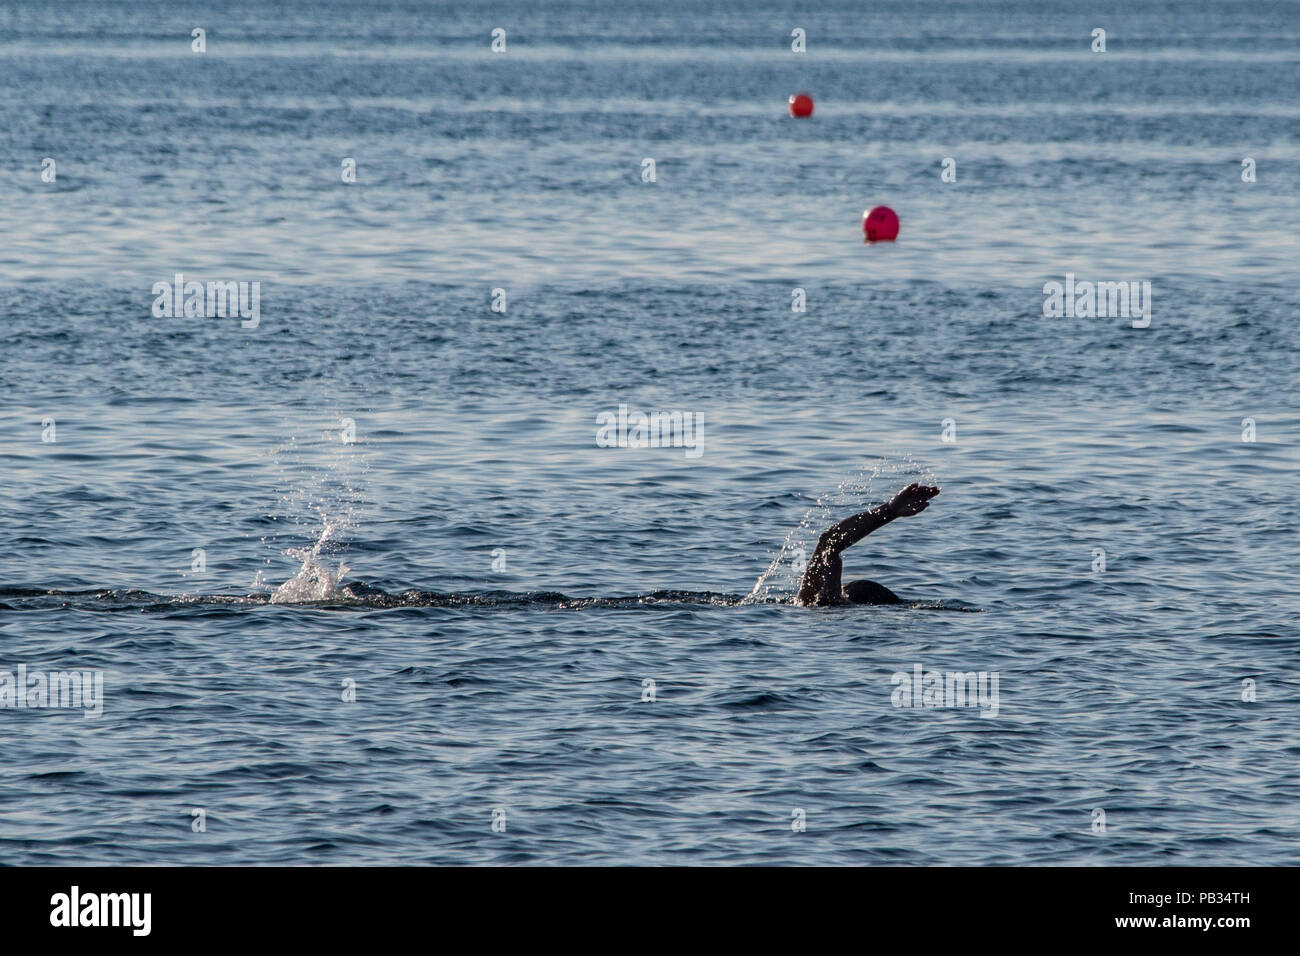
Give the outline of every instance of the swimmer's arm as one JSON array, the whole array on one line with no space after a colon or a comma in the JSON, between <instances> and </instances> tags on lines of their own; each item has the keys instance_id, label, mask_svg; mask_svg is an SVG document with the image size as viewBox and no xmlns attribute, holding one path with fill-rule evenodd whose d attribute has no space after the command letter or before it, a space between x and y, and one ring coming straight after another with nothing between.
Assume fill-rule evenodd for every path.
<instances>
[{"instance_id":1,"label":"swimmer's arm","mask_svg":"<svg viewBox=\"0 0 1300 956\"><path fill-rule=\"evenodd\" d=\"M939 488L915 483L904 488L890 501L879 507L852 516L834 525L822 535L804 573L795 603L809 604L839 601L841 587L839 553L855 544L874 531L898 517L915 515L927 508L930 500L939 493Z\"/></svg>"},{"instance_id":2,"label":"swimmer's arm","mask_svg":"<svg viewBox=\"0 0 1300 956\"><path fill-rule=\"evenodd\" d=\"M837 603L841 600L842 584L841 580L842 568L840 552L894 518L888 505L857 514L835 525L822 535L803 575L796 599L796 604L809 605Z\"/></svg>"},{"instance_id":3,"label":"swimmer's arm","mask_svg":"<svg viewBox=\"0 0 1300 956\"><path fill-rule=\"evenodd\" d=\"M854 515L834 525L820 537L816 552L827 551L837 553L855 544L871 533L898 516L891 511L891 501L879 507Z\"/></svg>"},{"instance_id":4,"label":"swimmer's arm","mask_svg":"<svg viewBox=\"0 0 1300 956\"><path fill-rule=\"evenodd\" d=\"M819 540L818 551L827 548L837 552L852 546L877 529L898 517L915 515L927 508L930 500L939 493L939 488L932 486L924 486L914 483L904 488L890 501L877 508L857 514L834 525Z\"/></svg>"}]
</instances>

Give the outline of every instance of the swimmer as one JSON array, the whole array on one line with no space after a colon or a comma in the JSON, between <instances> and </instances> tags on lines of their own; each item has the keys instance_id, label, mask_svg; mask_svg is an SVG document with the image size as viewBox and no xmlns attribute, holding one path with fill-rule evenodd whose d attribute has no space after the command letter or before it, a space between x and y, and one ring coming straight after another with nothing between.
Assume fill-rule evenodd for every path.
<instances>
[{"instance_id":1,"label":"swimmer","mask_svg":"<svg viewBox=\"0 0 1300 956\"><path fill-rule=\"evenodd\" d=\"M895 518L915 515L928 508L929 500L941 492L938 487L915 484L903 488L892 500L877 508L857 514L834 525L822 535L804 573L795 603L800 605L859 604L891 604L902 603L900 598L887 588L874 582L861 580L850 582L846 587L841 585L841 552Z\"/></svg>"}]
</instances>

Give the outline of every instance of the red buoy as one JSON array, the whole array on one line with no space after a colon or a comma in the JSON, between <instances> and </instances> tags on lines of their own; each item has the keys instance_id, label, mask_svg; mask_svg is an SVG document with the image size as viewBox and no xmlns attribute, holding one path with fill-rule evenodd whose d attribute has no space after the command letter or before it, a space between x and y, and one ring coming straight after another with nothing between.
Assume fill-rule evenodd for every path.
<instances>
[{"instance_id":1,"label":"red buoy","mask_svg":"<svg viewBox=\"0 0 1300 956\"><path fill-rule=\"evenodd\" d=\"M897 214L890 208L886 206L877 206L864 213L862 226L867 242L895 240L899 232L900 224Z\"/></svg>"},{"instance_id":2,"label":"red buoy","mask_svg":"<svg viewBox=\"0 0 1300 956\"><path fill-rule=\"evenodd\" d=\"M789 112L792 117L799 118L805 118L809 117L813 114L814 104L812 97L805 93L800 93L789 96Z\"/></svg>"}]
</instances>

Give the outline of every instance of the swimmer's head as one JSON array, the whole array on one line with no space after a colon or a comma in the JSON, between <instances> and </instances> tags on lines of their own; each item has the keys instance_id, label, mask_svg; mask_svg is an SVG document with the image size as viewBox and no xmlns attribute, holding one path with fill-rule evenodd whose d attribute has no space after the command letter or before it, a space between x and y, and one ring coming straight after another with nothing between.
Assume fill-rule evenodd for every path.
<instances>
[{"instance_id":1,"label":"swimmer's head","mask_svg":"<svg viewBox=\"0 0 1300 956\"><path fill-rule=\"evenodd\" d=\"M850 602L857 604L896 604L903 603L901 599L887 588L875 582L862 580L858 580L849 583L843 587L843 593Z\"/></svg>"}]
</instances>

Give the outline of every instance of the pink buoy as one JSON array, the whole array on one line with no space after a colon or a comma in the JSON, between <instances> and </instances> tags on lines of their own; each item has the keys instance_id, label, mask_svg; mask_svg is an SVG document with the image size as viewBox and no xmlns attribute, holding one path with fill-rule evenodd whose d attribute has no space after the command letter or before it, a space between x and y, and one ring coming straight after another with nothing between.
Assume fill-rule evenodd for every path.
<instances>
[{"instance_id":1,"label":"pink buoy","mask_svg":"<svg viewBox=\"0 0 1300 956\"><path fill-rule=\"evenodd\" d=\"M789 96L789 112L792 117L799 118L806 118L812 116L814 109L814 103L812 97L805 93L800 93Z\"/></svg>"},{"instance_id":2,"label":"pink buoy","mask_svg":"<svg viewBox=\"0 0 1300 956\"><path fill-rule=\"evenodd\" d=\"M864 213L862 224L863 231L867 242L886 241L892 241L896 239L900 226L899 216L888 206L877 206Z\"/></svg>"}]
</instances>

